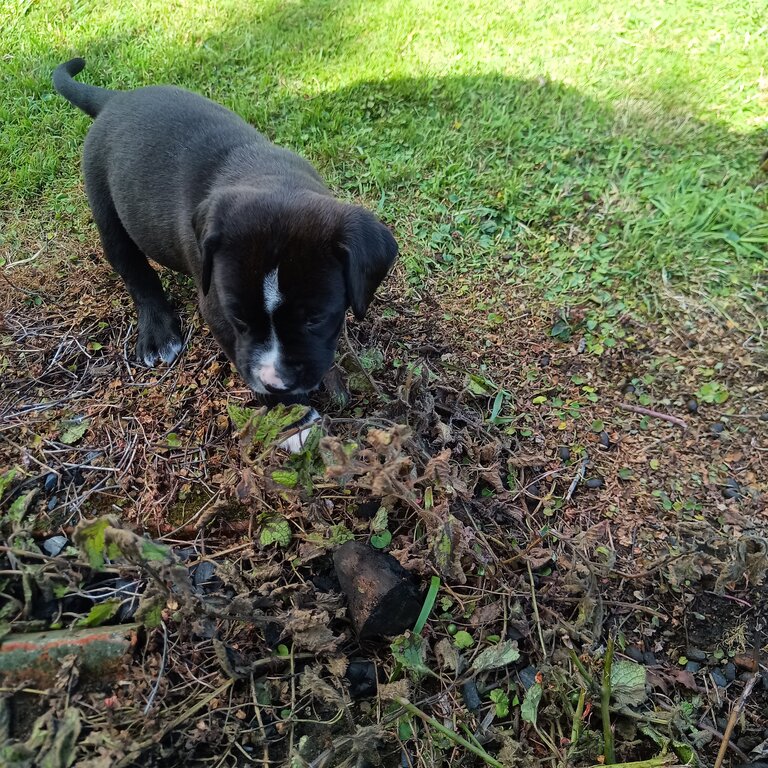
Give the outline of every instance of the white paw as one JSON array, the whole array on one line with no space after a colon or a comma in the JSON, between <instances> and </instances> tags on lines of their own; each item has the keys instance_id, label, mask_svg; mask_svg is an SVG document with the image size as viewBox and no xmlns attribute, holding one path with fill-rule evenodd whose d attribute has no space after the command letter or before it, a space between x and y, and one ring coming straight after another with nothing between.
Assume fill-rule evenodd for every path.
<instances>
[{"instance_id":1,"label":"white paw","mask_svg":"<svg viewBox=\"0 0 768 768\"><path fill-rule=\"evenodd\" d=\"M279 444L279 448L290 453L298 453L302 451L308 439L314 424L320 420L320 416L316 410L311 409L296 427L301 426L301 429L287 438Z\"/></svg>"},{"instance_id":2,"label":"white paw","mask_svg":"<svg viewBox=\"0 0 768 768\"><path fill-rule=\"evenodd\" d=\"M180 340L175 340L168 343L160 349L159 354L162 361L168 364L173 363L178 356L182 349L183 344Z\"/></svg>"}]
</instances>

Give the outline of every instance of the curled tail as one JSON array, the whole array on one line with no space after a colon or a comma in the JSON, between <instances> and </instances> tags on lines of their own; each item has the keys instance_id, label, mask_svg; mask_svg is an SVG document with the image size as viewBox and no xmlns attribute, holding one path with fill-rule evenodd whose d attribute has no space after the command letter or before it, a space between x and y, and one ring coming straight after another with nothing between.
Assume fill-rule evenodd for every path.
<instances>
[{"instance_id":1,"label":"curled tail","mask_svg":"<svg viewBox=\"0 0 768 768\"><path fill-rule=\"evenodd\" d=\"M58 66L53 73L53 83L56 90L70 102L92 117L96 117L109 99L116 93L110 90L75 81L73 77L83 70L85 66L85 60L81 58L74 58L69 61Z\"/></svg>"}]
</instances>

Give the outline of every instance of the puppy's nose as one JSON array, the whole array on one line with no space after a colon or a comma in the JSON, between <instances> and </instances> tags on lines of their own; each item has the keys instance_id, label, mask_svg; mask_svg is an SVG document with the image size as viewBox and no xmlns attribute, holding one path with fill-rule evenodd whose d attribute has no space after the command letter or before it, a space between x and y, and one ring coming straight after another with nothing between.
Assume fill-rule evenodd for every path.
<instances>
[{"instance_id":1,"label":"puppy's nose","mask_svg":"<svg viewBox=\"0 0 768 768\"><path fill-rule=\"evenodd\" d=\"M280 377L274 365L265 365L260 368L258 372L259 379L267 390L271 392L282 392L288 387Z\"/></svg>"}]
</instances>

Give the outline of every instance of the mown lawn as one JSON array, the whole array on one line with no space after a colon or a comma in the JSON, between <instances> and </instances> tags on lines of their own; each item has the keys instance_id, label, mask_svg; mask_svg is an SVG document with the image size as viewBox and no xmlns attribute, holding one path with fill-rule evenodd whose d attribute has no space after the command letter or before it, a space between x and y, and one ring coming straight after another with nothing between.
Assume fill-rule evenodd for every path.
<instances>
[{"instance_id":1,"label":"mown lawn","mask_svg":"<svg viewBox=\"0 0 768 768\"><path fill-rule=\"evenodd\" d=\"M0 11L2 49L0 120L0 249L6 263L28 259L50 238L96 241L79 180L78 156L89 120L52 92L49 73L58 62L77 53L89 60L84 79L119 89L166 81L195 89L233 108L274 139L311 157L340 194L376 206L398 235L408 276L417 282L426 270L453 269L533 284L538 295L569 303L591 298L599 314L615 315L627 306L655 309L666 286L753 307L765 286L768 221L765 212L767 175L759 169L768 126L768 29L762 0L703 0L608 2L533 0L506 4L493 0L315 0L286 2L159 0L80 2L13 0Z\"/></svg>"}]
</instances>

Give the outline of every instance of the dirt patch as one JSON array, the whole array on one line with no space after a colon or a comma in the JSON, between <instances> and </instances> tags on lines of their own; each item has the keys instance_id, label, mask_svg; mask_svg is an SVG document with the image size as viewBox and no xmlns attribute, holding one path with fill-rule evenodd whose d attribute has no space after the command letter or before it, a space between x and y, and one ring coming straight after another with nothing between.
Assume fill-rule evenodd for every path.
<instances>
[{"instance_id":1,"label":"dirt patch","mask_svg":"<svg viewBox=\"0 0 768 768\"><path fill-rule=\"evenodd\" d=\"M406 292L393 279L367 322L350 327L338 359L352 396L341 406L337 392L319 396L327 439L293 461L234 427L227 408L247 406L250 396L192 313L191 288L173 280L189 329L187 349L173 368L147 371L131 364L133 333L123 291L96 259L81 253L79 270L11 271L14 287L3 294L2 468L18 470L2 496L7 544L2 552L6 620L14 632L74 623L111 595L121 606L111 621L134 619L138 600L155 613L123 676L96 694L60 680L46 700L57 719L77 708L84 735L76 764L194 765L211 759L317 765L530 763L546 758L590 766L606 754L600 697L606 642L616 636L615 665L632 679L612 699L611 720L617 760L645 759L671 749L683 763L694 753L711 762L731 708L750 676L765 672L768 456L765 384L767 365L760 339L727 318L681 305L674 323L647 326L619 313L606 328L592 327L586 307L558 314L519 291L501 268L478 286L466 275ZM394 643L357 643L332 566L333 549L352 537L389 551L426 588L435 575L440 587L425 628ZM41 546L57 533L71 540L78 521L107 513L169 546L168 560L119 559L116 574L93 571L73 549L49 556ZM761 679L754 689L728 751L739 761L755 760L768 723L768 683Z\"/></svg>"}]
</instances>

